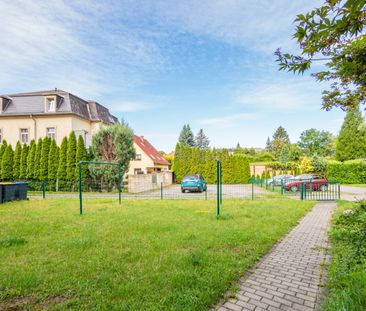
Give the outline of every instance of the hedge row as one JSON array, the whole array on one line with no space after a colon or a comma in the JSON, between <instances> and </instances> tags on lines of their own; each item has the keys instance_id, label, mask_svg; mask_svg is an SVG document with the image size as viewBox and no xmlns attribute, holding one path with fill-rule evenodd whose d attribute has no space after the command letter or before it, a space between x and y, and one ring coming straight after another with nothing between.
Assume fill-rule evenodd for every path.
<instances>
[{"instance_id":1,"label":"hedge row","mask_svg":"<svg viewBox=\"0 0 366 311\"><path fill-rule=\"evenodd\" d=\"M327 168L327 178L330 180L335 180L341 183L350 184L366 184L366 160L351 160L343 162L333 161L328 161Z\"/></svg>"},{"instance_id":2,"label":"hedge row","mask_svg":"<svg viewBox=\"0 0 366 311\"><path fill-rule=\"evenodd\" d=\"M218 159L222 161L222 182L226 184L248 183L250 178L250 169L249 162L246 156L240 154L238 155L230 155L227 149L215 150L202 150L198 148L191 147L181 144L177 144L174 159L173 168L177 182L181 182L184 176L190 174L201 174L206 179L207 183L211 184L216 182L216 160Z\"/></svg>"}]
</instances>

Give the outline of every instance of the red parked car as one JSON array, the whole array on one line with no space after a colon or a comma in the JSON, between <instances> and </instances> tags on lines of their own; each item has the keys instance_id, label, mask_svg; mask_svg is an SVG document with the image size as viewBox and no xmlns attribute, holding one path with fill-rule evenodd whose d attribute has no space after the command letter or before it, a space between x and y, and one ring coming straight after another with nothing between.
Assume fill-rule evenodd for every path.
<instances>
[{"instance_id":1,"label":"red parked car","mask_svg":"<svg viewBox=\"0 0 366 311\"><path fill-rule=\"evenodd\" d=\"M326 178L319 175L307 174L303 174L298 176L297 176L293 179L285 183L284 188L286 191L290 191L295 192L299 191L302 183L306 183L306 189L310 190L310 183L313 191L319 190L322 191L326 191L328 188L328 182Z\"/></svg>"}]
</instances>

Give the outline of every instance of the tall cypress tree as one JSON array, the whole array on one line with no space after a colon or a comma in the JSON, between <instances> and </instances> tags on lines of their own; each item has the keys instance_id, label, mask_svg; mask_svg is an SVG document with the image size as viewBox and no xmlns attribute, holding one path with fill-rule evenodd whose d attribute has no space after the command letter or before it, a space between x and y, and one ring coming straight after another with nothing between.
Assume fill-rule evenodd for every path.
<instances>
[{"instance_id":1,"label":"tall cypress tree","mask_svg":"<svg viewBox=\"0 0 366 311\"><path fill-rule=\"evenodd\" d=\"M67 179L67 155L68 141L67 137L64 137L62 141L60 150L59 155L59 161L57 173L57 177L59 181L66 181Z\"/></svg>"},{"instance_id":2,"label":"tall cypress tree","mask_svg":"<svg viewBox=\"0 0 366 311\"><path fill-rule=\"evenodd\" d=\"M7 143L5 139L2 142L2 143L0 147L0 180L1 178L1 169L2 165L1 164L3 155L6 149L7 145Z\"/></svg>"},{"instance_id":3,"label":"tall cypress tree","mask_svg":"<svg viewBox=\"0 0 366 311\"><path fill-rule=\"evenodd\" d=\"M85 146L83 137L81 135L78 137L77 144L76 161L75 176L77 177L79 173L79 168L78 163L81 161L86 161L88 156L87 151ZM87 166L85 165L83 165L82 174L85 179L87 176Z\"/></svg>"},{"instance_id":4,"label":"tall cypress tree","mask_svg":"<svg viewBox=\"0 0 366 311\"><path fill-rule=\"evenodd\" d=\"M355 159L362 158L366 158L366 130L362 127L363 119L360 111L357 107L356 109L350 109L347 113L343 124L337 140L335 156L337 160L342 161Z\"/></svg>"},{"instance_id":5,"label":"tall cypress tree","mask_svg":"<svg viewBox=\"0 0 366 311\"><path fill-rule=\"evenodd\" d=\"M13 180L13 159L14 153L12 148L10 144L8 144L2 158L2 167L1 174L2 180L4 180L8 181Z\"/></svg>"},{"instance_id":6,"label":"tall cypress tree","mask_svg":"<svg viewBox=\"0 0 366 311\"><path fill-rule=\"evenodd\" d=\"M45 137L42 142L41 156L39 172L39 178L42 180L46 180L48 177L48 162L49 152L51 140L49 137Z\"/></svg>"},{"instance_id":7,"label":"tall cypress tree","mask_svg":"<svg viewBox=\"0 0 366 311\"><path fill-rule=\"evenodd\" d=\"M27 163L26 178L29 179L33 179L34 177L35 158L36 154L36 148L37 148L35 140L30 141L30 145L27 159Z\"/></svg>"},{"instance_id":8,"label":"tall cypress tree","mask_svg":"<svg viewBox=\"0 0 366 311\"><path fill-rule=\"evenodd\" d=\"M20 171L20 163L21 159L22 147L21 143L18 141L15 149L13 161L13 179L15 180L19 179Z\"/></svg>"},{"instance_id":9,"label":"tall cypress tree","mask_svg":"<svg viewBox=\"0 0 366 311\"><path fill-rule=\"evenodd\" d=\"M77 143L75 133L72 131L70 134L68 141L67 156L67 180L70 181L74 181L75 179L76 159L76 151Z\"/></svg>"},{"instance_id":10,"label":"tall cypress tree","mask_svg":"<svg viewBox=\"0 0 366 311\"><path fill-rule=\"evenodd\" d=\"M43 141L40 137L36 146L36 150L34 160L33 178L35 179L39 179L40 177L40 166L42 149Z\"/></svg>"},{"instance_id":11,"label":"tall cypress tree","mask_svg":"<svg viewBox=\"0 0 366 311\"><path fill-rule=\"evenodd\" d=\"M49 150L48 163L48 180L51 181L56 181L59 162L59 149L57 145L55 140L52 140L50 144Z\"/></svg>"},{"instance_id":12,"label":"tall cypress tree","mask_svg":"<svg viewBox=\"0 0 366 311\"><path fill-rule=\"evenodd\" d=\"M29 151L29 146L25 144L22 148L21 158L20 165L20 169L19 178L22 179L26 179L27 177L27 159Z\"/></svg>"}]
</instances>

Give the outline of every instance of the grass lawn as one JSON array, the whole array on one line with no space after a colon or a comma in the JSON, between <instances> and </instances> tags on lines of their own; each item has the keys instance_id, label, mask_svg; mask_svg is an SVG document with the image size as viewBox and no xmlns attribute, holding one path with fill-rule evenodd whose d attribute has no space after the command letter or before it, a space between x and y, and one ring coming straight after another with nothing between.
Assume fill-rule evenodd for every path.
<instances>
[{"instance_id":1,"label":"grass lawn","mask_svg":"<svg viewBox=\"0 0 366 311\"><path fill-rule=\"evenodd\" d=\"M227 290L235 288L236 280L251 266L312 207L315 203L289 200L246 201L242 200L224 201L222 216L218 220L215 216L215 201L177 200L165 201L127 200L120 207L115 200L101 199L97 200L85 199L85 215L78 215L78 199L33 199L28 201L0 204L0 310L19 307L25 309L31 307L35 309L122 310L205 310L220 299Z\"/></svg>"},{"instance_id":2,"label":"grass lawn","mask_svg":"<svg viewBox=\"0 0 366 311\"><path fill-rule=\"evenodd\" d=\"M332 228L330 232L332 247L332 259L329 271L327 286L328 294L323 305L323 310L329 311L338 310L357 311L366 310L366 205L361 207L360 203L340 201L338 210L334 213ZM347 211L344 215L345 210L352 210L352 212Z\"/></svg>"}]
</instances>

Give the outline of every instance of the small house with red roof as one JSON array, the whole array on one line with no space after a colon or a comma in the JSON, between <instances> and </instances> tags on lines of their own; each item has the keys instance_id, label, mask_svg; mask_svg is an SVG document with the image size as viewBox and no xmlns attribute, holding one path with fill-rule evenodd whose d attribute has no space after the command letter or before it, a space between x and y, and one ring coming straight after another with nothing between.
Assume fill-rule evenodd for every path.
<instances>
[{"instance_id":1,"label":"small house with red roof","mask_svg":"<svg viewBox=\"0 0 366 311\"><path fill-rule=\"evenodd\" d=\"M130 161L130 165L128 175L148 174L156 172L157 173L169 170L169 166L170 164L163 156L144 136L140 136L134 135L133 138L136 155L134 159Z\"/></svg>"}]
</instances>

